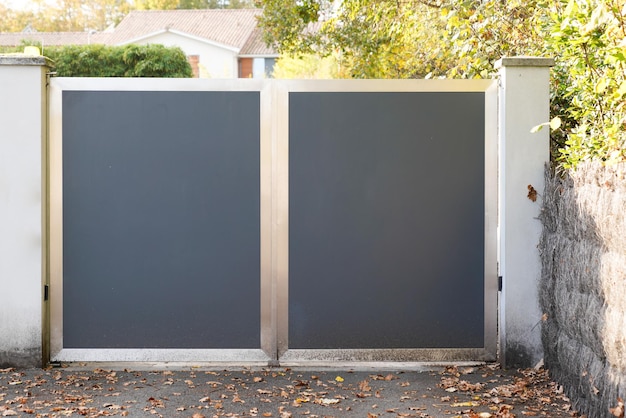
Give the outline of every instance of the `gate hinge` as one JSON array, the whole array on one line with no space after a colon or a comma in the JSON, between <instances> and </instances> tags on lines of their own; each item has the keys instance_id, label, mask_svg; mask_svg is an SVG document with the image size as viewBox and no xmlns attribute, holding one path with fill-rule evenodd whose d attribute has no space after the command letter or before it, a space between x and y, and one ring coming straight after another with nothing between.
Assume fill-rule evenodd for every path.
<instances>
[{"instance_id":1,"label":"gate hinge","mask_svg":"<svg viewBox=\"0 0 626 418\"><path fill-rule=\"evenodd\" d=\"M44 301L48 301L49 297L49 285L45 284L47 285L44 285Z\"/></svg>"},{"instance_id":2,"label":"gate hinge","mask_svg":"<svg viewBox=\"0 0 626 418\"><path fill-rule=\"evenodd\" d=\"M503 278L502 276L498 276L498 291L502 291L503 285Z\"/></svg>"}]
</instances>

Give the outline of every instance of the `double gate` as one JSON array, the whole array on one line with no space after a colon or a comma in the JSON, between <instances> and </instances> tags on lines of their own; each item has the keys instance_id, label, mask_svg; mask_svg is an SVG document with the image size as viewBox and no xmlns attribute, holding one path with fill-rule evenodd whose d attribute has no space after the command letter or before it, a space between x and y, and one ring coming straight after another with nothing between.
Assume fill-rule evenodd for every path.
<instances>
[{"instance_id":1,"label":"double gate","mask_svg":"<svg viewBox=\"0 0 626 418\"><path fill-rule=\"evenodd\" d=\"M95 79L52 78L50 94L50 177L51 359L58 361L124 361L241 362L249 364L354 361L447 361L495 359L496 352L497 283L496 272L496 81L488 80L336 81Z\"/></svg>"}]
</instances>

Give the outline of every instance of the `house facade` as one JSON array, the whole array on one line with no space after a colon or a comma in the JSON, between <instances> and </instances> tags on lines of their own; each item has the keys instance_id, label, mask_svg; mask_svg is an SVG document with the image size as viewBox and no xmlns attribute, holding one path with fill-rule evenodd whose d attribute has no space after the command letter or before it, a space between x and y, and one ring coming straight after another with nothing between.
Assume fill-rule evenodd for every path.
<instances>
[{"instance_id":1,"label":"house facade","mask_svg":"<svg viewBox=\"0 0 626 418\"><path fill-rule=\"evenodd\" d=\"M46 33L42 32L0 33L0 46L19 46L23 40L41 43L45 52L45 46L100 44L115 46L130 44L157 44L180 47L186 53L196 77L205 78L262 78L271 76L274 63L278 55L273 49L267 47L262 40L262 32L258 25L257 17L261 14L261 9L208 9L204 10L132 11L114 28L104 32L88 32Z\"/></svg>"}]
</instances>

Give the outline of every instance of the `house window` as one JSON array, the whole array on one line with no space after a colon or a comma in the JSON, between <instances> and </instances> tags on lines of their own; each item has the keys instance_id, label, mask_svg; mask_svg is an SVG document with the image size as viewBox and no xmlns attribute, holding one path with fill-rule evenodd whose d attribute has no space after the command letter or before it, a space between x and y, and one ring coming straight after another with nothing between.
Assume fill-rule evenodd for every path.
<instances>
[{"instance_id":1,"label":"house window","mask_svg":"<svg viewBox=\"0 0 626 418\"><path fill-rule=\"evenodd\" d=\"M253 58L252 61L252 78L271 78L272 76L275 63L276 59L274 58Z\"/></svg>"},{"instance_id":2,"label":"house window","mask_svg":"<svg viewBox=\"0 0 626 418\"><path fill-rule=\"evenodd\" d=\"M273 73L274 67L276 60L276 58L265 58L265 73L266 77L271 78L273 77Z\"/></svg>"}]
</instances>

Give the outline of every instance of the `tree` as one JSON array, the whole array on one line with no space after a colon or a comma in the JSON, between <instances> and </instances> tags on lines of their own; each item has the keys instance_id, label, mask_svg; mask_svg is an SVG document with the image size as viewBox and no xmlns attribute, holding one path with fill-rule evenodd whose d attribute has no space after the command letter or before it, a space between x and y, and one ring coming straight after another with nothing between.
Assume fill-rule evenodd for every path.
<instances>
[{"instance_id":1,"label":"tree","mask_svg":"<svg viewBox=\"0 0 626 418\"><path fill-rule=\"evenodd\" d=\"M443 77L470 78L495 76L494 61L503 56L528 55L555 56L558 65L553 69L551 113L560 126L552 135L553 157L565 167L573 167L581 161L591 159L609 162L626 161L626 4L623 0L344 0L333 8L332 0L262 0L265 12L260 22L265 30L265 39L284 53L295 54L314 53L323 56L338 54L342 55L342 63L352 77L369 78Z\"/></svg>"},{"instance_id":2,"label":"tree","mask_svg":"<svg viewBox=\"0 0 626 418\"><path fill-rule=\"evenodd\" d=\"M281 56L276 62L273 71L272 77L278 79L329 79L344 78L348 75L342 72L342 67L340 59L335 56L320 57L313 54L307 54L297 57Z\"/></svg>"},{"instance_id":3,"label":"tree","mask_svg":"<svg viewBox=\"0 0 626 418\"><path fill-rule=\"evenodd\" d=\"M177 7L179 9L200 9L207 8L207 0L180 0Z\"/></svg>"},{"instance_id":4,"label":"tree","mask_svg":"<svg viewBox=\"0 0 626 418\"><path fill-rule=\"evenodd\" d=\"M469 77L486 74L484 70L502 55L525 53L535 50L542 41L538 35L532 33L537 4L535 0L525 2L492 0L473 1L451 0L345 0L333 7L333 3L326 0L309 0L301 2L286 0L263 0L264 14L261 19L266 41L287 54L313 52L324 55L338 50L351 62L353 77L387 77L399 78L450 75Z\"/></svg>"},{"instance_id":5,"label":"tree","mask_svg":"<svg viewBox=\"0 0 626 418\"><path fill-rule=\"evenodd\" d=\"M40 32L84 31L89 30L103 30L112 24L118 23L130 10L130 3L126 0L99 0L95 1L79 0L58 0L54 3L43 0L32 0L29 9L23 10L10 9L6 5L0 4L0 10L6 18L0 21L0 31L11 32L19 32L28 27Z\"/></svg>"},{"instance_id":6,"label":"tree","mask_svg":"<svg viewBox=\"0 0 626 418\"><path fill-rule=\"evenodd\" d=\"M553 93L553 115L565 120L557 132L562 140L559 151L559 159L565 168L574 167L582 161L597 160L612 163L626 161L626 3L622 0L557 1L550 11L551 21L547 52L558 57L554 73Z\"/></svg>"},{"instance_id":7,"label":"tree","mask_svg":"<svg viewBox=\"0 0 626 418\"><path fill-rule=\"evenodd\" d=\"M24 30L33 20L33 13L30 11L20 11L11 9L4 4L0 2L0 16L3 16L0 20L0 32L18 32Z\"/></svg>"},{"instance_id":8,"label":"tree","mask_svg":"<svg viewBox=\"0 0 626 418\"><path fill-rule=\"evenodd\" d=\"M146 10L201 9L210 8L255 8L255 0L112 0L31 0L27 9L23 10L8 7L4 0L0 0L0 32L21 32L27 27L40 32L87 31L92 30L101 31L121 21L131 9Z\"/></svg>"},{"instance_id":9,"label":"tree","mask_svg":"<svg viewBox=\"0 0 626 418\"><path fill-rule=\"evenodd\" d=\"M228 9L251 8L255 7L254 0L137 0L137 8L140 10L163 10L186 9L204 9L208 8L213 9Z\"/></svg>"},{"instance_id":10,"label":"tree","mask_svg":"<svg viewBox=\"0 0 626 418\"><path fill-rule=\"evenodd\" d=\"M494 62L503 56L528 55L542 55L545 48L545 29L547 17L544 0L485 0L472 2L452 1L442 6L440 10L440 18L445 19L445 29L442 34L442 40L450 40L447 53L454 58L454 63L443 73L449 77L460 77L464 78L487 77L494 75Z\"/></svg>"},{"instance_id":11,"label":"tree","mask_svg":"<svg viewBox=\"0 0 626 418\"><path fill-rule=\"evenodd\" d=\"M137 0L136 5L137 10L173 10L178 8L179 0Z\"/></svg>"},{"instance_id":12,"label":"tree","mask_svg":"<svg viewBox=\"0 0 626 418\"><path fill-rule=\"evenodd\" d=\"M281 52L288 54L317 53L323 56L335 53L341 54L343 63L348 66L353 77L364 78L408 78L443 75L453 64L454 59L448 51L449 46L444 37L446 29L446 20L442 15L444 4L425 0L344 0L338 5L329 0L310 0L299 2L284 0L263 0L264 13L259 22L263 28L266 42L273 45Z\"/></svg>"},{"instance_id":13,"label":"tree","mask_svg":"<svg viewBox=\"0 0 626 418\"><path fill-rule=\"evenodd\" d=\"M257 7L254 0L205 0L205 8L216 9L232 9L253 8Z\"/></svg>"}]
</instances>

